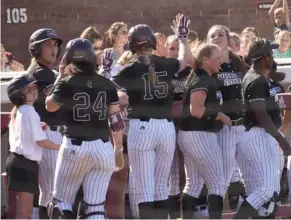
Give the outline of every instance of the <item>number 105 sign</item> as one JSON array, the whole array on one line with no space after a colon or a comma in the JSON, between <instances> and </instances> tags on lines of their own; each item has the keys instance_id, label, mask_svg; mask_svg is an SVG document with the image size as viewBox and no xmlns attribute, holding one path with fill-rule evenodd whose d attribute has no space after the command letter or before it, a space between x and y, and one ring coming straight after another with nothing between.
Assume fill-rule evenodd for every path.
<instances>
[{"instance_id":1,"label":"number 105 sign","mask_svg":"<svg viewBox=\"0 0 291 220\"><path fill-rule=\"evenodd\" d=\"M27 17L27 9L25 8L7 8L6 11L6 23L9 24L17 24L21 23L22 24L26 23L28 18Z\"/></svg>"}]
</instances>

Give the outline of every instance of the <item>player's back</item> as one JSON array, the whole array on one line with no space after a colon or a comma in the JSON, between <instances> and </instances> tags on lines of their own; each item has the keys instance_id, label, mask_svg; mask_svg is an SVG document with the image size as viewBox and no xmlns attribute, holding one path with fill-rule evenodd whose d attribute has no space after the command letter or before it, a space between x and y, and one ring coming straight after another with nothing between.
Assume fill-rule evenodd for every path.
<instances>
[{"instance_id":1,"label":"player's back","mask_svg":"<svg viewBox=\"0 0 291 220\"><path fill-rule=\"evenodd\" d=\"M94 73L88 74L81 73L67 78L66 87L66 100L62 107L63 109L62 115L65 122L64 130L64 134L69 137L79 138L85 140L108 139L109 135L109 131L107 113L107 104L109 103L110 93L116 93L116 90L112 82L104 77Z\"/></svg>"}]
</instances>

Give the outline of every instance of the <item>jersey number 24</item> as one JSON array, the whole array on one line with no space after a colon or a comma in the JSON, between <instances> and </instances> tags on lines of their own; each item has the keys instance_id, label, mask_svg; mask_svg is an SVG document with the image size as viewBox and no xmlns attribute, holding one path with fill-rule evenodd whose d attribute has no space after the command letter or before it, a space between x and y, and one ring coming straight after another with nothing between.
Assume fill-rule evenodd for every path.
<instances>
[{"instance_id":1,"label":"jersey number 24","mask_svg":"<svg viewBox=\"0 0 291 220\"><path fill-rule=\"evenodd\" d=\"M106 92L102 91L104 92L99 92L94 102L95 103L91 102L89 94L85 92L76 93L73 97L73 100L79 102L73 108L73 117L75 121L89 121L91 120L91 116L90 112L94 112L98 114L99 114L99 120L103 120L106 119L107 106L106 105ZM90 107L91 108L93 109L91 111Z\"/></svg>"}]
</instances>

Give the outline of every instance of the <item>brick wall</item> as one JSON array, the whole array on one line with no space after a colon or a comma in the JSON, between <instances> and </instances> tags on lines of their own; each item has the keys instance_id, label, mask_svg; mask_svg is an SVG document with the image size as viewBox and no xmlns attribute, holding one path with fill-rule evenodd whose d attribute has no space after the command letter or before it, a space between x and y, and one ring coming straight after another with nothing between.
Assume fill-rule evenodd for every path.
<instances>
[{"instance_id":1,"label":"brick wall","mask_svg":"<svg viewBox=\"0 0 291 220\"><path fill-rule=\"evenodd\" d=\"M272 37L272 27L269 22L267 10L258 10L258 2L270 3L274 0L169 0L67 0L2 0L1 3L2 28L1 37L5 48L16 56L18 60L28 66L30 60L28 50L28 40L31 33L38 28L49 27L55 29L58 33L66 42L71 38L79 36L82 30L91 25L97 26L103 31L107 29L112 22L117 21L124 21L130 25L141 23L148 23L154 30L170 34L169 26L175 15L179 12L185 13L192 18L191 28L197 30L201 38L204 37L209 27L214 24L223 24L235 31L240 31L246 26L253 26L259 29L262 36L268 37ZM8 11L12 8L26 8L27 19L26 23L7 23ZM291 0L288 0L290 7L291 5Z\"/></svg>"}]
</instances>

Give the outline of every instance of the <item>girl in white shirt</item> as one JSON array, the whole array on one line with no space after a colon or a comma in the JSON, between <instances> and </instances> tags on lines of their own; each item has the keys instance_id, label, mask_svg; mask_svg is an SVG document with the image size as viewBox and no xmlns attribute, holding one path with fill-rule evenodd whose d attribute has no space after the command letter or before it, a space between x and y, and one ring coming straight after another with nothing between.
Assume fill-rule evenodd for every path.
<instances>
[{"instance_id":1,"label":"girl in white shirt","mask_svg":"<svg viewBox=\"0 0 291 220\"><path fill-rule=\"evenodd\" d=\"M42 128L40 118L33 106L33 104L38 97L38 93L36 81L34 77L26 75L18 77L11 80L7 89L8 96L14 107L11 113L11 119L9 127L9 141L11 154L8 157L6 161L6 168L8 179L8 191L15 191L17 197L16 216L17 219L28 219L30 218L33 206L33 194L38 192L38 174L39 166L38 164L42 156L42 148L56 150L58 150L60 146L48 140Z\"/></svg>"}]
</instances>

